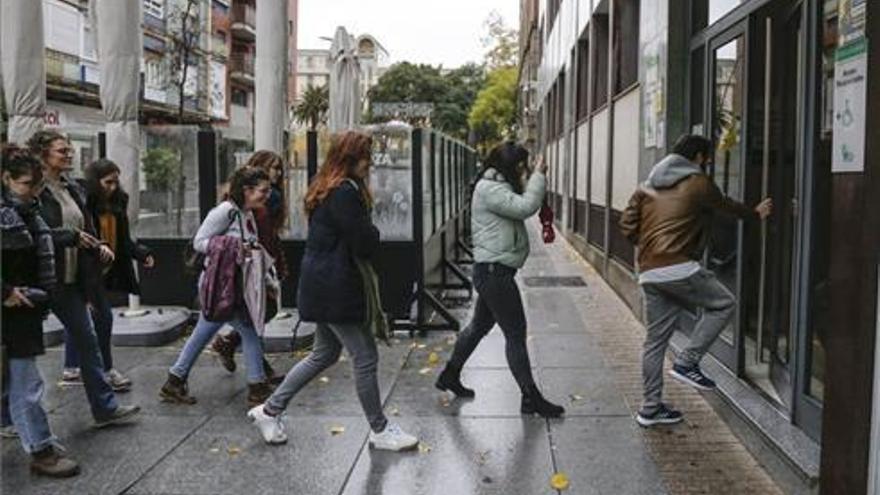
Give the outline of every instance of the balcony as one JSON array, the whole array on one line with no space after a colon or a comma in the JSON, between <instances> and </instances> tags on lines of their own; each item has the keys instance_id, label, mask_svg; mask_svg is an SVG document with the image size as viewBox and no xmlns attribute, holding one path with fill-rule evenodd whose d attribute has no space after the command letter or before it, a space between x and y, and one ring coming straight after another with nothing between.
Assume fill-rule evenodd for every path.
<instances>
[{"instance_id":1,"label":"balcony","mask_svg":"<svg viewBox=\"0 0 880 495\"><path fill-rule=\"evenodd\" d=\"M255 7L249 4L237 3L232 7L231 26L231 31L234 36L243 40L251 41L255 40L256 34L255 28L256 24L256 14Z\"/></svg>"},{"instance_id":2,"label":"balcony","mask_svg":"<svg viewBox=\"0 0 880 495\"><path fill-rule=\"evenodd\" d=\"M46 73L47 79L51 82L65 84L79 84L82 80L82 71L80 62L78 57L65 54L54 50L48 49L46 52Z\"/></svg>"},{"instance_id":3,"label":"balcony","mask_svg":"<svg viewBox=\"0 0 880 495\"><path fill-rule=\"evenodd\" d=\"M249 53L243 53L237 52L230 55L229 64L230 78L234 81L245 84L250 86L254 86L254 56Z\"/></svg>"}]
</instances>

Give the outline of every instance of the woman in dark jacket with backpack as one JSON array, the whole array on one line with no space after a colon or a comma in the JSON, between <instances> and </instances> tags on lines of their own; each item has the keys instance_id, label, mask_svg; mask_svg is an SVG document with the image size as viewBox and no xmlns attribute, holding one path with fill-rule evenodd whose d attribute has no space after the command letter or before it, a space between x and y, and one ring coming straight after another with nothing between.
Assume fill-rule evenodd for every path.
<instances>
[{"instance_id":1,"label":"woman in dark jacket with backpack","mask_svg":"<svg viewBox=\"0 0 880 495\"><path fill-rule=\"evenodd\" d=\"M114 260L103 267L103 283L98 285L92 293L92 316L107 379L116 392L128 391L133 383L113 366L111 338L113 326L112 308L108 296L108 290L130 294L139 294L140 290L133 263L135 259L149 269L156 263L149 249L133 240L131 236L127 211L128 196L119 186L120 169L114 162L102 158L92 163L86 168L84 183L87 195L85 212L96 229L97 238L108 246L114 254ZM79 358L70 338L65 343L65 369L79 369Z\"/></svg>"},{"instance_id":2,"label":"woman in dark jacket with backpack","mask_svg":"<svg viewBox=\"0 0 880 495\"><path fill-rule=\"evenodd\" d=\"M56 440L51 431L46 413L41 404L44 387L35 358L44 353L42 322L48 309L49 293L55 289L56 281L53 245L49 229L39 214L39 205L35 198L35 191L41 175L39 160L22 148L11 146L3 151L2 172L2 203L0 207L0 225L2 229L2 309L3 377L3 414L11 419L23 447L32 457L31 470L39 474L55 477L75 476L79 471L79 465L55 448Z\"/></svg>"},{"instance_id":3,"label":"woman in dark jacket with backpack","mask_svg":"<svg viewBox=\"0 0 880 495\"><path fill-rule=\"evenodd\" d=\"M371 222L372 197L366 183L371 163L372 140L368 135L350 131L334 138L324 164L310 186L306 198L305 209L309 217L309 232L301 267L298 291L298 308L303 321L317 322L313 351L293 367L279 387L266 402L251 409L248 415L268 444L281 444L288 441L281 415L295 394L325 369L338 361L343 345L352 357L357 393L371 429L369 441L374 448L397 451L415 447L419 443L415 437L402 431L398 425L389 422L383 413L377 378L378 352L369 320L372 312L368 307L369 297L357 261L372 259L379 247L379 231Z\"/></svg>"}]
</instances>

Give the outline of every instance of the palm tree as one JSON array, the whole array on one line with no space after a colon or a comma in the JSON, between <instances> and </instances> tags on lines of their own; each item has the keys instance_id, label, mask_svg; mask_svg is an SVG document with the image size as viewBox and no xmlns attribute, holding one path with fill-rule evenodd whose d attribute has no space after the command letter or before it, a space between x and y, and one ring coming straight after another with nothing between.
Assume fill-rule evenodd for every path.
<instances>
[{"instance_id":1,"label":"palm tree","mask_svg":"<svg viewBox=\"0 0 880 495\"><path fill-rule=\"evenodd\" d=\"M293 115L297 122L309 125L309 130L315 131L319 124L325 122L327 113L329 108L329 89L326 85L321 87L308 86L297 103L293 106Z\"/></svg>"}]
</instances>

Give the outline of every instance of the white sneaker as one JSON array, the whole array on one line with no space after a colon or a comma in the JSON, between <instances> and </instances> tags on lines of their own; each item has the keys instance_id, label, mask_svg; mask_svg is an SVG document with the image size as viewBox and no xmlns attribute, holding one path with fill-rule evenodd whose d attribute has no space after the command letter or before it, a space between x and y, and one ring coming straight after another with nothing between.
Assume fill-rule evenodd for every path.
<instances>
[{"instance_id":1,"label":"white sneaker","mask_svg":"<svg viewBox=\"0 0 880 495\"><path fill-rule=\"evenodd\" d=\"M62 372L62 376L59 385L63 387L70 386L82 386L83 384L81 373L79 368L65 368Z\"/></svg>"},{"instance_id":2,"label":"white sneaker","mask_svg":"<svg viewBox=\"0 0 880 495\"><path fill-rule=\"evenodd\" d=\"M381 450L400 451L414 448L418 445L419 441L416 437L404 432L398 424L389 422L381 433L370 431L369 440L370 447Z\"/></svg>"},{"instance_id":3,"label":"white sneaker","mask_svg":"<svg viewBox=\"0 0 880 495\"><path fill-rule=\"evenodd\" d=\"M11 439L18 438L19 436L14 426L15 425L8 425L6 426L0 427L0 438L7 438Z\"/></svg>"},{"instance_id":4,"label":"white sneaker","mask_svg":"<svg viewBox=\"0 0 880 495\"><path fill-rule=\"evenodd\" d=\"M128 391L132 386L132 382L130 379L114 368L108 371L106 375L107 380L115 392L119 392Z\"/></svg>"},{"instance_id":5,"label":"white sneaker","mask_svg":"<svg viewBox=\"0 0 880 495\"><path fill-rule=\"evenodd\" d=\"M247 415L251 420L254 425L260 432L265 442L271 445L278 445L286 443L288 439L285 431L285 427L281 415L271 416L265 413L263 409L263 403L250 409Z\"/></svg>"}]
</instances>

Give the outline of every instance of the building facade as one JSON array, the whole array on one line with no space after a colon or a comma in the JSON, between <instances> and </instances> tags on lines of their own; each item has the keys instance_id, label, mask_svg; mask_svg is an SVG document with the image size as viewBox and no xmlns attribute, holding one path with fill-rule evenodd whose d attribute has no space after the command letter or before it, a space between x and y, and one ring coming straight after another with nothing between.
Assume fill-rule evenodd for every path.
<instances>
[{"instance_id":1,"label":"building facade","mask_svg":"<svg viewBox=\"0 0 880 495\"><path fill-rule=\"evenodd\" d=\"M215 58L212 64L214 106L213 115L218 121L218 127L226 138L233 141L243 148L252 147L254 128L255 95L256 12L257 4L254 0L212 0L211 33L211 50ZM297 36L298 0L288 0L288 88L287 95L289 104L295 100L297 92Z\"/></svg>"},{"instance_id":2,"label":"building facade","mask_svg":"<svg viewBox=\"0 0 880 495\"><path fill-rule=\"evenodd\" d=\"M878 383L875 353L878 327L878 254L880 250L880 143L877 110L880 105L880 5L862 0L541 0L535 16L531 1L523 0L523 33L538 33L539 42L522 39L521 95L528 95L533 80L525 76L537 66L536 95L523 99L524 108L537 101L537 140L550 165L550 187L560 229L641 317L642 307L633 248L616 226L632 192L682 133L702 134L714 141L716 149L710 174L726 195L753 205L766 196L774 198L775 212L767 222L752 224L716 217L712 243L703 261L739 299L736 317L708 355L703 367L719 379L721 401L741 419L757 453L783 460L777 478L792 489L845 494L876 493L878 435L876 422L879 397L869 384ZM690 331L697 316L682 321L673 348Z\"/></svg>"}]
</instances>

